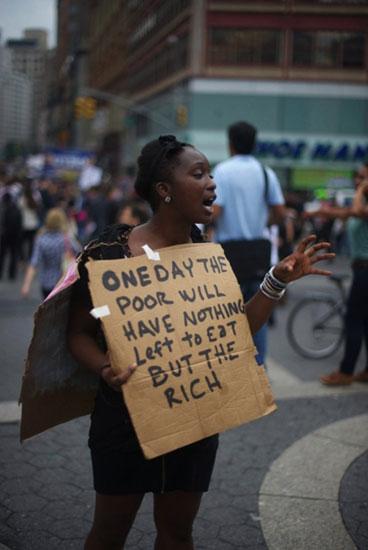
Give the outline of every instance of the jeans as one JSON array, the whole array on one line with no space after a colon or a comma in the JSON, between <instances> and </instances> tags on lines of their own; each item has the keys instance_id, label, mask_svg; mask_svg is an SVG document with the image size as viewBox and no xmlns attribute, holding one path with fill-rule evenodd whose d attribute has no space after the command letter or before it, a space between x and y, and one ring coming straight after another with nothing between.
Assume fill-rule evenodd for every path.
<instances>
[{"instance_id":1,"label":"jeans","mask_svg":"<svg viewBox=\"0 0 368 550\"><path fill-rule=\"evenodd\" d=\"M353 374L355 367L361 348L363 340L365 341L368 362L368 268L357 268L353 270L353 279L347 303L347 307L345 319L345 344L344 355L340 367L340 371L346 374ZM368 363L366 367L368 370Z\"/></svg>"},{"instance_id":2,"label":"jeans","mask_svg":"<svg viewBox=\"0 0 368 550\"><path fill-rule=\"evenodd\" d=\"M256 361L260 365L264 364L267 348L267 323L265 323L257 333L253 335L254 343L257 349ZM240 285L243 296L245 301L247 301L256 294L263 279L252 279Z\"/></svg>"}]
</instances>

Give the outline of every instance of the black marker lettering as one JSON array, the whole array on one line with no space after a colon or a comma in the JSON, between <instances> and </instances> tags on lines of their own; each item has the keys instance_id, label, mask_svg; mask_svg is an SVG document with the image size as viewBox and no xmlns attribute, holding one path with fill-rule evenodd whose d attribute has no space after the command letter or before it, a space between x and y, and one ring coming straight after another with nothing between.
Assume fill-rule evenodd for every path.
<instances>
[{"instance_id":1,"label":"black marker lettering","mask_svg":"<svg viewBox=\"0 0 368 550\"><path fill-rule=\"evenodd\" d=\"M125 313L125 311L130 304L131 303L129 298L126 296L122 296L115 299L119 307L122 314L124 315Z\"/></svg>"},{"instance_id":2,"label":"black marker lettering","mask_svg":"<svg viewBox=\"0 0 368 550\"><path fill-rule=\"evenodd\" d=\"M115 291L120 287L120 283L118 277L113 271L109 270L109 271L104 272L102 276L102 281L103 285L107 290L111 291Z\"/></svg>"},{"instance_id":3,"label":"black marker lettering","mask_svg":"<svg viewBox=\"0 0 368 550\"><path fill-rule=\"evenodd\" d=\"M163 266L159 264L155 264L154 267L155 274L157 279L159 282L163 282L167 281L169 277L169 273L167 269Z\"/></svg>"},{"instance_id":4,"label":"black marker lettering","mask_svg":"<svg viewBox=\"0 0 368 550\"><path fill-rule=\"evenodd\" d=\"M188 291L184 289L185 290L179 290L179 294L183 301L186 302L194 302L196 299L196 295L195 290L193 287L191 290L191 296Z\"/></svg>"},{"instance_id":5,"label":"black marker lettering","mask_svg":"<svg viewBox=\"0 0 368 550\"><path fill-rule=\"evenodd\" d=\"M212 393L216 388L221 389L222 389L221 383L220 382L217 377L216 373L213 370L210 375L211 377L212 375L212 382L210 379L207 375L205 377L208 387Z\"/></svg>"},{"instance_id":6,"label":"black marker lettering","mask_svg":"<svg viewBox=\"0 0 368 550\"><path fill-rule=\"evenodd\" d=\"M193 279L193 262L191 258L189 258L187 262L183 261L183 265L185 269L189 272L191 278L192 277Z\"/></svg>"},{"instance_id":7,"label":"black marker lettering","mask_svg":"<svg viewBox=\"0 0 368 550\"><path fill-rule=\"evenodd\" d=\"M128 340L129 341L133 340L137 340L137 336L130 321L127 322L127 323L122 326L124 335Z\"/></svg>"},{"instance_id":8,"label":"black marker lettering","mask_svg":"<svg viewBox=\"0 0 368 550\"><path fill-rule=\"evenodd\" d=\"M227 272L227 261L225 256L218 256L217 258L222 272Z\"/></svg>"},{"instance_id":9,"label":"black marker lettering","mask_svg":"<svg viewBox=\"0 0 368 550\"><path fill-rule=\"evenodd\" d=\"M214 288L216 296L217 297L225 297L226 295L219 290L217 285L215 284L214 283Z\"/></svg>"},{"instance_id":10,"label":"black marker lettering","mask_svg":"<svg viewBox=\"0 0 368 550\"><path fill-rule=\"evenodd\" d=\"M142 287L146 286L151 284L152 281L151 280L148 272L147 271L147 266L142 266L137 268L137 272L139 279L139 281Z\"/></svg>"},{"instance_id":11,"label":"black marker lettering","mask_svg":"<svg viewBox=\"0 0 368 550\"><path fill-rule=\"evenodd\" d=\"M191 381L190 388L191 394L194 399L198 399L204 396L205 394L205 392L203 391L199 393L195 393L194 391L194 387L201 381L197 378Z\"/></svg>"},{"instance_id":12,"label":"black marker lettering","mask_svg":"<svg viewBox=\"0 0 368 550\"><path fill-rule=\"evenodd\" d=\"M179 276L183 278L185 278L184 272L181 270L175 261L173 261L172 264L172 275L173 279L175 279Z\"/></svg>"},{"instance_id":13,"label":"black marker lettering","mask_svg":"<svg viewBox=\"0 0 368 550\"><path fill-rule=\"evenodd\" d=\"M221 271L220 266L216 258L217 257L212 256L210 259L210 266L213 273L220 273Z\"/></svg>"},{"instance_id":14,"label":"black marker lettering","mask_svg":"<svg viewBox=\"0 0 368 550\"><path fill-rule=\"evenodd\" d=\"M164 394L166 397L170 408L173 408L174 404L181 404L182 402L182 400L175 398L174 395L175 391L174 388L167 388L164 392Z\"/></svg>"},{"instance_id":15,"label":"black marker lettering","mask_svg":"<svg viewBox=\"0 0 368 550\"><path fill-rule=\"evenodd\" d=\"M150 374L153 386L153 387L157 387L160 386L165 383L168 377L167 372L166 374L160 366L150 366L148 369L149 374Z\"/></svg>"},{"instance_id":16,"label":"black marker lettering","mask_svg":"<svg viewBox=\"0 0 368 550\"><path fill-rule=\"evenodd\" d=\"M138 284L137 278L133 270L129 270L129 272L124 272L124 270L121 274L123 284L125 288L129 288L129 286L134 286L135 288Z\"/></svg>"},{"instance_id":17,"label":"black marker lettering","mask_svg":"<svg viewBox=\"0 0 368 550\"><path fill-rule=\"evenodd\" d=\"M184 311L183 314L184 326L186 327L190 324L195 326L196 324L197 326L197 320L195 314L195 312L191 312L189 313L186 311Z\"/></svg>"},{"instance_id":18,"label":"black marker lettering","mask_svg":"<svg viewBox=\"0 0 368 550\"><path fill-rule=\"evenodd\" d=\"M228 356L230 361L237 359L239 356L239 354L233 353L235 354L231 353L234 351L235 341L230 341L232 342L228 342L227 347L227 353L229 354Z\"/></svg>"}]
</instances>

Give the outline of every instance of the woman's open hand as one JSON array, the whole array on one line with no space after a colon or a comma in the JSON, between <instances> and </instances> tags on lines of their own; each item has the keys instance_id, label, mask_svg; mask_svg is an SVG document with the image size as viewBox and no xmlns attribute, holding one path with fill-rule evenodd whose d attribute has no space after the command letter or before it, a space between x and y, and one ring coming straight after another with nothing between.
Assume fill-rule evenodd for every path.
<instances>
[{"instance_id":1,"label":"woman's open hand","mask_svg":"<svg viewBox=\"0 0 368 550\"><path fill-rule=\"evenodd\" d=\"M110 364L106 364L101 370L100 375L109 386L116 391L121 392L121 386L126 383L138 365L135 364L131 365L123 372L116 374L113 370Z\"/></svg>"},{"instance_id":2,"label":"woman's open hand","mask_svg":"<svg viewBox=\"0 0 368 550\"><path fill-rule=\"evenodd\" d=\"M329 260L335 257L335 254L329 252L319 253L319 251L329 249L331 245L329 242L322 242L314 244L317 235L310 235L302 240L297 246L294 252L290 255L286 257L277 264L274 269L274 276L282 282L289 283L307 275L331 275L330 271L313 267L318 262L324 260Z\"/></svg>"}]
</instances>

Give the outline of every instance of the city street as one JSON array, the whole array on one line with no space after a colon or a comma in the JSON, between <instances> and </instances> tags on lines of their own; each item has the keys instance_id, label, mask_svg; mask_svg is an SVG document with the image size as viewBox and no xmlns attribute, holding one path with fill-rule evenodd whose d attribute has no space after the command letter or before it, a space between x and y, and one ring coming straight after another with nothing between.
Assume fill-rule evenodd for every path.
<instances>
[{"instance_id":1,"label":"city street","mask_svg":"<svg viewBox=\"0 0 368 550\"><path fill-rule=\"evenodd\" d=\"M223 434L210 491L205 495L195 524L194 537L196 549L217 550L244 549L307 550L317 549L332 550L367 549L368 544L368 384L355 384L341 388L324 387L318 381L318 376L337 368L342 350L325 360L309 360L299 357L289 345L285 330L285 320L292 304L311 290L328 286L328 281L310 277L292 285L285 305L278 307L274 328L270 329L268 371L278 407L274 414ZM0 342L2 351L0 397L0 549L23 550L52 550L81 549L92 520L94 494L87 441L89 418L83 418L58 427L19 445L19 409L17 405L25 356L32 329L32 317L38 302L38 289L35 283L31 299L21 300L19 296L20 281L13 283L1 281L0 286ZM125 548L139 550L152 550L155 532L152 516L152 499L149 494L145 499ZM349 272L348 260L338 259L331 268L336 272ZM359 362L359 370L365 367L363 353Z\"/></svg>"}]
</instances>

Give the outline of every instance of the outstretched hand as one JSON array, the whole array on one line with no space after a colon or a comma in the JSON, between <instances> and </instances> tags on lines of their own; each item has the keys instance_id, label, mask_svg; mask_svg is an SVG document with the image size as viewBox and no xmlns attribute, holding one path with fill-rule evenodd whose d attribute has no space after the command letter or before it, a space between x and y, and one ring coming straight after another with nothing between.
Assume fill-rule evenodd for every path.
<instances>
[{"instance_id":1,"label":"outstretched hand","mask_svg":"<svg viewBox=\"0 0 368 550\"><path fill-rule=\"evenodd\" d=\"M307 275L322 275L327 276L331 275L331 271L320 269L313 266L318 262L334 258L335 254L330 252L318 253L319 251L329 249L331 245L329 242L321 242L313 244L316 240L316 235L310 235L302 240L297 246L293 253L286 257L277 264L274 269L274 274L276 278L283 282L288 283L296 280Z\"/></svg>"}]
</instances>

